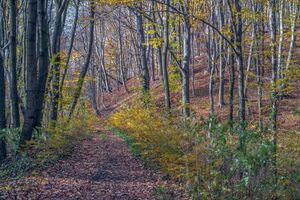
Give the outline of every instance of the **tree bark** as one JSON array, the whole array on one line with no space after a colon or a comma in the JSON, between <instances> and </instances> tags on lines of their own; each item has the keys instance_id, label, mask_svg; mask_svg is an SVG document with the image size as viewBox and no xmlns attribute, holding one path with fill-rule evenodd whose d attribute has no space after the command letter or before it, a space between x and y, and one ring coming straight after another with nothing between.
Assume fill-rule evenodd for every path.
<instances>
[{"instance_id":1,"label":"tree bark","mask_svg":"<svg viewBox=\"0 0 300 200\"><path fill-rule=\"evenodd\" d=\"M37 13L37 0L29 0L28 5L28 17L27 21L26 48L26 106L25 110L24 123L22 129L20 140L20 146L25 145L27 141L31 140L33 131L35 127L36 121L36 115L35 113L37 101L37 74L36 43Z\"/></svg>"},{"instance_id":2,"label":"tree bark","mask_svg":"<svg viewBox=\"0 0 300 200\"><path fill-rule=\"evenodd\" d=\"M299 1L297 1L296 2L292 3L291 4L291 9L290 9L292 13L291 14L291 25L290 23L291 33L290 44L289 46L288 55L287 57L285 69L289 69L290 68L291 62L293 55L293 51L295 46L296 36L296 23L298 18L299 18L297 14L300 10L299 11L300 6ZM298 2L298 6L297 3L297 2Z\"/></svg>"},{"instance_id":3,"label":"tree bark","mask_svg":"<svg viewBox=\"0 0 300 200\"><path fill-rule=\"evenodd\" d=\"M169 84L168 65L168 57L169 39L169 12L170 0L167 0L165 1L166 5L166 10L164 22L163 31L163 39L164 41L162 49L162 57L161 55L162 61L162 71L164 88L165 98L165 105L167 109L169 109L171 108L170 89Z\"/></svg>"},{"instance_id":4,"label":"tree bark","mask_svg":"<svg viewBox=\"0 0 300 200\"><path fill-rule=\"evenodd\" d=\"M225 64L223 56L224 46L224 40L221 36L219 42L219 99L218 103L220 108L225 105L224 96L225 86L224 82L225 68ZM224 13L223 9L224 5L223 0L221 0L218 2L219 6L219 28L221 31L225 23L224 20Z\"/></svg>"},{"instance_id":5,"label":"tree bark","mask_svg":"<svg viewBox=\"0 0 300 200\"><path fill-rule=\"evenodd\" d=\"M210 73L209 80L209 87L210 105L210 116L213 116L214 112L215 114L214 105L214 86L215 84L214 77L216 65L216 45L214 39L211 39L210 35L208 41L209 46L208 47L208 59L209 67L208 65L209 71L209 75Z\"/></svg>"},{"instance_id":6,"label":"tree bark","mask_svg":"<svg viewBox=\"0 0 300 200\"><path fill-rule=\"evenodd\" d=\"M141 67L142 77L142 84L143 90L144 92L148 92L150 88L150 81L149 70L147 64L147 56L145 44L145 35L143 25L143 18L141 14L138 10L136 13L137 27L138 49L139 49Z\"/></svg>"},{"instance_id":7,"label":"tree bark","mask_svg":"<svg viewBox=\"0 0 300 200\"><path fill-rule=\"evenodd\" d=\"M11 84L10 91L11 103L12 127L16 128L20 126L19 102L19 101L17 85L17 72L16 68L17 62L17 51L16 47L17 27L17 19L16 15L17 9L17 5L16 7L17 0L10 0L10 50L10 54L9 61L11 73Z\"/></svg>"},{"instance_id":8,"label":"tree bark","mask_svg":"<svg viewBox=\"0 0 300 200\"><path fill-rule=\"evenodd\" d=\"M277 30L276 9L276 0L271 0L270 5L270 18L269 22L270 22L271 43L271 56L272 68L272 72L271 87L272 85L271 100L272 104L271 104L270 125L271 130L272 134L272 142L274 146L275 147L276 147L277 143L277 122L278 102L277 79L278 79L278 68L277 70L278 64L278 60L276 52L277 52L276 42L277 40ZM275 148L275 153L276 153L276 149Z\"/></svg>"},{"instance_id":9,"label":"tree bark","mask_svg":"<svg viewBox=\"0 0 300 200\"><path fill-rule=\"evenodd\" d=\"M232 128L233 128L234 116L233 117L234 109L234 97L235 79L235 56L234 52L230 49L229 56L230 56L229 60L230 74L230 89L229 106L230 106L229 113L229 123L231 127ZM231 41L234 42L234 40L233 35Z\"/></svg>"},{"instance_id":10,"label":"tree bark","mask_svg":"<svg viewBox=\"0 0 300 200\"><path fill-rule=\"evenodd\" d=\"M0 132L1 130L6 128L5 103L5 83L4 64L2 54L2 52L0 52ZM0 134L0 165L6 157L6 145L5 140L1 133ZM0 47L1 49L3 44L2 31L2 22L0 22ZM0 17L2 14L3 13L0 13ZM2 17L0 20L2 21Z\"/></svg>"},{"instance_id":11,"label":"tree bark","mask_svg":"<svg viewBox=\"0 0 300 200\"><path fill-rule=\"evenodd\" d=\"M50 62L49 57L49 51L48 47L49 39L48 37L49 31L47 24L47 13L46 9L47 3L46 5L47 0L39 0L38 3L38 8L39 40L39 45L38 66L38 87L36 113L36 126L41 126L42 121L43 117L43 110L45 97L47 80L48 76L49 66Z\"/></svg>"},{"instance_id":12,"label":"tree bark","mask_svg":"<svg viewBox=\"0 0 300 200\"><path fill-rule=\"evenodd\" d=\"M190 88L190 74L189 70L190 70L191 49L191 28L189 12L189 2L190 1L186 0L184 2L183 10L184 8L184 13L183 34L183 58L181 70L182 78L182 95L183 117L186 118L190 116Z\"/></svg>"},{"instance_id":13,"label":"tree bark","mask_svg":"<svg viewBox=\"0 0 300 200\"><path fill-rule=\"evenodd\" d=\"M60 46L61 36L63 28L63 15L66 10L69 0L64 0L61 2L57 2L56 9L55 23L54 28L52 42L52 54L53 64L52 69L53 67L52 82L52 89L51 108L51 112L50 117L53 122L56 122L58 117L58 108L60 93L59 95L60 73L61 60L60 51Z\"/></svg>"},{"instance_id":14,"label":"tree bark","mask_svg":"<svg viewBox=\"0 0 300 200\"><path fill-rule=\"evenodd\" d=\"M124 73L124 69L125 65L123 51L123 38L122 36L123 32L122 34L121 19L121 10L120 8L119 15L119 22L118 26L119 30L118 29L119 39L119 65L121 74L122 82L123 85L126 92L126 93L130 93L129 92L127 88L127 85L126 84L127 78Z\"/></svg>"}]
</instances>

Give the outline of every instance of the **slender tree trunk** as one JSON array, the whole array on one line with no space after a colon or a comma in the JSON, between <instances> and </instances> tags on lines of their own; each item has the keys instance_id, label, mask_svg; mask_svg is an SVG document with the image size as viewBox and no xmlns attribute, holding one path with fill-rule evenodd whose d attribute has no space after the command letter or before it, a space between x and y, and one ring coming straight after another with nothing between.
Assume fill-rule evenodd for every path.
<instances>
[{"instance_id":1,"label":"slender tree trunk","mask_svg":"<svg viewBox=\"0 0 300 200\"><path fill-rule=\"evenodd\" d=\"M2 52L0 52L0 131L6 128L6 124L5 107L5 82L4 65L4 61L2 56ZM2 162L6 157L6 148L5 139L2 137L0 137L0 166ZM2 29L0 26L0 44L0 48L2 48L3 39L2 36ZM1 27L2 25L2 23L0 21L0 25ZM0 15L1 17L2 13L0 13ZM1 18L0 20L2 20Z\"/></svg>"},{"instance_id":2,"label":"slender tree trunk","mask_svg":"<svg viewBox=\"0 0 300 200\"><path fill-rule=\"evenodd\" d=\"M149 70L147 64L147 57L145 43L145 35L143 25L143 18L141 14L142 13L137 12L136 14L137 24L137 30L138 46L139 50L142 74L142 80L143 90L144 92L148 92L150 88L150 83Z\"/></svg>"},{"instance_id":3,"label":"slender tree trunk","mask_svg":"<svg viewBox=\"0 0 300 200\"><path fill-rule=\"evenodd\" d=\"M190 116L190 74L189 69L190 71L191 50L191 28L190 15L189 17L190 11L189 12L190 7L190 3L188 0L184 0L183 5L184 20L183 21L183 58L181 70L182 78L182 97L183 115L184 119Z\"/></svg>"},{"instance_id":4,"label":"slender tree trunk","mask_svg":"<svg viewBox=\"0 0 300 200\"><path fill-rule=\"evenodd\" d=\"M241 6L239 0L235 0L236 4L237 11L238 13L236 31L236 41L238 54L237 57L237 62L239 74L239 112L240 124L242 128L243 130L244 128L246 119L245 108L245 104L244 85L244 81L245 77L244 72L244 67L243 50L242 45L243 31L242 12Z\"/></svg>"},{"instance_id":5,"label":"slender tree trunk","mask_svg":"<svg viewBox=\"0 0 300 200\"><path fill-rule=\"evenodd\" d=\"M156 71L155 62L155 56L154 49L155 48L151 47L151 70L152 68L151 73L151 77L152 81L155 81L156 80L156 76L155 71Z\"/></svg>"},{"instance_id":6,"label":"slender tree trunk","mask_svg":"<svg viewBox=\"0 0 300 200\"><path fill-rule=\"evenodd\" d=\"M261 57L258 53L256 61L256 75L257 87L257 91L258 99L257 97L258 112L258 116L259 120L258 125L260 131L264 130L263 129L263 124L262 107L262 85L261 68Z\"/></svg>"},{"instance_id":7,"label":"slender tree trunk","mask_svg":"<svg viewBox=\"0 0 300 200\"><path fill-rule=\"evenodd\" d=\"M286 64L285 68L288 70L290 68L291 62L293 55L293 51L295 46L296 36L296 24L298 17L297 13L299 13L300 4L299 0L297 0L293 3L291 3L291 26L291 35L289 48L288 53ZM298 2L298 6L297 4Z\"/></svg>"},{"instance_id":8,"label":"slender tree trunk","mask_svg":"<svg viewBox=\"0 0 300 200\"><path fill-rule=\"evenodd\" d=\"M282 64L282 59L283 49L284 31L283 17L284 13L284 5L285 1L283 0L279 0L278 5L279 3L279 33L278 48L277 59L278 57L277 64L277 74L279 79L281 77L282 69L281 70Z\"/></svg>"},{"instance_id":9,"label":"slender tree trunk","mask_svg":"<svg viewBox=\"0 0 300 200\"><path fill-rule=\"evenodd\" d=\"M66 10L69 0L64 0L56 4L56 11L55 22L52 41L52 54L53 64L52 69L53 67L52 82L52 89L51 106L51 110L50 117L53 122L56 122L58 117L58 113L59 99L60 95L59 92L60 88L59 83L60 85L60 77L61 55L60 48L61 36L63 28L63 15Z\"/></svg>"},{"instance_id":10,"label":"slender tree trunk","mask_svg":"<svg viewBox=\"0 0 300 200\"><path fill-rule=\"evenodd\" d=\"M255 39L255 34L254 29L256 28L253 28L253 30L251 38L251 42L249 52L247 63L247 66L245 78L244 91L244 95L246 106L246 111L247 115L250 115L250 107L248 105L248 83L249 75L251 68L251 67L253 63L253 54Z\"/></svg>"},{"instance_id":11,"label":"slender tree trunk","mask_svg":"<svg viewBox=\"0 0 300 200\"><path fill-rule=\"evenodd\" d=\"M211 117L215 112L214 107L214 86L215 84L214 77L216 65L215 63L216 59L216 46L215 41L211 41L213 40L209 37L209 41L208 41L210 44L208 49L209 57L208 55L209 61L208 59L209 65L209 72L210 76L209 81L209 87L210 105L210 113ZM210 55L211 54L213 55Z\"/></svg>"},{"instance_id":12,"label":"slender tree trunk","mask_svg":"<svg viewBox=\"0 0 300 200\"><path fill-rule=\"evenodd\" d=\"M49 60L49 52L48 45L49 41L48 36L49 32L47 24L47 13L46 9L47 3L46 5L47 0L39 0L38 3L38 12L39 34L39 41L40 39L39 45L38 66L38 87L36 111L36 126L41 126L41 124L43 117L43 110L45 97L47 80L48 76L49 66L50 61Z\"/></svg>"},{"instance_id":13,"label":"slender tree trunk","mask_svg":"<svg viewBox=\"0 0 300 200\"><path fill-rule=\"evenodd\" d=\"M119 22L118 26L119 30L118 29L119 39L119 64L121 75L123 85L126 92L126 93L130 93L129 92L127 88L126 81L127 81L127 77L125 77L124 70L125 65L124 61L123 48L123 38L122 36L123 32L122 34L121 19L121 10L120 8L119 15Z\"/></svg>"},{"instance_id":14,"label":"slender tree trunk","mask_svg":"<svg viewBox=\"0 0 300 200\"><path fill-rule=\"evenodd\" d=\"M191 50L191 40L190 42L191 36L191 26L188 19L186 19L184 23L184 33L183 31L184 36L183 41L183 54L182 71L181 69L182 75L182 96L183 110L183 114L184 118L189 117L190 115L190 91L189 93L190 86L190 82L189 70L190 66Z\"/></svg>"},{"instance_id":15,"label":"slender tree trunk","mask_svg":"<svg viewBox=\"0 0 300 200\"><path fill-rule=\"evenodd\" d=\"M191 52L192 50L191 57L191 69L192 67L191 71L192 85L192 95L194 96L196 95L195 92L196 94L195 89L195 50L194 46L195 38L193 33L192 32L191 47Z\"/></svg>"},{"instance_id":16,"label":"slender tree trunk","mask_svg":"<svg viewBox=\"0 0 300 200\"><path fill-rule=\"evenodd\" d=\"M247 85L248 87L248 82L249 74L253 60L253 53L255 52L253 52L255 40L255 29L254 27L252 34L250 47L247 63L246 75L245 80L245 89L244 94L245 92L245 98L247 99L248 88Z\"/></svg>"},{"instance_id":17,"label":"slender tree trunk","mask_svg":"<svg viewBox=\"0 0 300 200\"><path fill-rule=\"evenodd\" d=\"M233 128L234 116L233 117L234 111L234 97L235 79L235 55L233 51L231 49L229 53L230 58L229 62L230 72L230 89L229 106L230 106L229 113L229 122L231 126L231 128ZM231 41L234 42L234 41L233 37Z\"/></svg>"},{"instance_id":18,"label":"slender tree trunk","mask_svg":"<svg viewBox=\"0 0 300 200\"><path fill-rule=\"evenodd\" d=\"M95 66L93 66L90 71L91 71L92 79L92 81L90 81L90 85L91 95L92 106L94 110L97 115L100 115L100 112L98 108L97 98L98 94L97 89L97 84L96 77Z\"/></svg>"},{"instance_id":19,"label":"slender tree trunk","mask_svg":"<svg viewBox=\"0 0 300 200\"><path fill-rule=\"evenodd\" d=\"M225 86L224 82L225 68L225 64L223 56L224 46L224 41L222 37L220 37L219 44L219 102L218 102L220 109L224 104L225 106L224 96ZM223 4L223 0L220 0L218 4L219 4L219 28L221 31L225 23L224 22L224 14L223 9L224 5Z\"/></svg>"},{"instance_id":20,"label":"slender tree trunk","mask_svg":"<svg viewBox=\"0 0 300 200\"><path fill-rule=\"evenodd\" d=\"M36 115L35 113L37 101L37 67L36 40L37 36L36 32L37 24L37 0L28 0L28 17L27 21L26 48L26 110L20 140L20 146L24 146L27 141L31 140L33 131L35 127L36 121Z\"/></svg>"},{"instance_id":21,"label":"slender tree trunk","mask_svg":"<svg viewBox=\"0 0 300 200\"><path fill-rule=\"evenodd\" d=\"M257 92L257 96L258 116L258 126L260 131L263 131L263 123L262 104L262 98L263 92L262 85L263 87L262 74L262 69L264 61L264 43L263 45L264 39L264 35L262 26L263 20L261 20L261 15L255 22L255 47L256 57L255 55L256 61L255 63L256 67L256 72ZM264 6L260 5L258 6L254 6L253 11L263 13L263 7Z\"/></svg>"},{"instance_id":22,"label":"slender tree trunk","mask_svg":"<svg viewBox=\"0 0 300 200\"><path fill-rule=\"evenodd\" d=\"M76 91L75 91L73 103L72 103L69 115L69 120L70 120L73 114L76 107L78 101L80 97L83 85L85 78L87 72L89 67L93 49L94 36L95 16L95 4L94 0L90 0L90 19L89 38L88 51L87 53L85 62L83 67L80 73L78 80Z\"/></svg>"},{"instance_id":23,"label":"slender tree trunk","mask_svg":"<svg viewBox=\"0 0 300 200\"><path fill-rule=\"evenodd\" d=\"M243 47L243 23L242 12L241 1L239 0L233 0L233 6L231 2L231 1L228 0L227 2L229 6L231 14L232 22L232 26L234 34L235 40L235 52L236 62L238 70L238 83L239 105L239 148L243 151L245 151L244 140L245 140L245 136L244 132L246 123L245 95L244 90L245 92L245 79L244 68Z\"/></svg>"},{"instance_id":24,"label":"slender tree trunk","mask_svg":"<svg viewBox=\"0 0 300 200\"><path fill-rule=\"evenodd\" d=\"M276 52L277 52L276 41L277 43L277 30L276 9L276 0L271 0L270 5L270 23L271 43L271 50L272 70L272 75L271 86L272 84L271 100L272 104L271 107L270 122L270 126L272 134L272 142L274 146L274 152L276 155L277 137L277 122L278 102L277 79L278 79L278 68L277 70L278 64L278 60Z\"/></svg>"},{"instance_id":25,"label":"slender tree trunk","mask_svg":"<svg viewBox=\"0 0 300 200\"><path fill-rule=\"evenodd\" d=\"M109 81L107 72L105 64L105 58L106 60L105 51L105 22L102 22L100 29L100 45L101 51L99 51L99 58L101 61L101 68L103 75L103 80L105 84L105 88L107 92L111 92L111 87ZM97 47L96 50L97 52Z\"/></svg>"},{"instance_id":26,"label":"slender tree trunk","mask_svg":"<svg viewBox=\"0 0 300 200\"><path fill-rule=\"evenodd\" d=\"M69 48L65 65L64 70L62 75L62 79L60 85L60 92L59 92L62 97L62 93L66 76L67 75L68 67L71 57L74 43L76 31L77 29L77 25L79 13L80 0L77 0L76 5L76 9L75 13L74 22L72 28L72 30L70 44Z\"/></svg>"},{"instance_id":27,"label":"slender tree trunk","mask_svg":"<svg viewBox=\"0 0 300 200\"><path fill-rule=\"evenodd\" d=\"M17 19L16 15L17 11L17 5L16 7L17 0L10 0L10 51L10 55L9 60L11 72L11 84L10 91L11 101L12 121L12 127L19 127L20 125L19 105L19 101L17 85L17 72L16 68L17 62L17 51L16 47L17 27Z\"/></svg>"},{"instance_id":28,"label":"slender tree trunk","mask_svg":"<svg viewBox=\"0 0 300 200\"><path fill-rule=\"evenodd\" d=\"M165 1L166 5L166 10L164 22L163 37L164 41L162 49L162 57L161 55L162 61L162 71L164 88L165 98L165 105L167 109L169 109L171 108L170 89L169 84L168 65L168 57L169 39L169 12L170 0L167 0Z\"/></svg>"}]
</instances>

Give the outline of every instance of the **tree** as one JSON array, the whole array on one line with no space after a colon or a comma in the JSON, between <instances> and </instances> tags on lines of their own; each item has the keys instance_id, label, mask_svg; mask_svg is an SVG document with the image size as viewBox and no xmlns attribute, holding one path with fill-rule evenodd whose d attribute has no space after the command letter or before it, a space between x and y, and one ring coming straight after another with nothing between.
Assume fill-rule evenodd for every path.
<instances>
[{"instance_id":1,"label":"tree","mask_svg":"<svg viewBox=\"0 0 300 200\"><path fill-rule=\"evenodd\" d=\"M170 89L169 85L168 66L168 57L169 39L169 20L170 0L166 0L165 2L166 6L166 11L164 19L163 34L163 39L164 41L162 49L162 57L161 55L162 61L162 70L164 87L165 97L165 105L167 109L169 109L171 108Z\"/></svg>"},{"instance_id":2,"label":"tree","mask_svg":"<svg viewBox=\"0 0 300 200\"><path fill-rule=\"evenodd\" d=\"M21 146L25 145L27 141L31 140L33 131L35 127L36 123L36 115L35 110L36 112L37 98L37 59L36 40L37 36L36 32L37 24L37 0L28 0L27 22L26 29L27 30L26 37L26 93L26 104L24 120L20 140L20 144Z\"/></svg>"},{"instance_id":3,"label":"tree","mask_svg":"<svg viewBox=\"0 0 300 200\"><path fill-rule=\"evenodd\" d=\"M276 0L270 0L269 5L269 13L270 11L269 20L270 25L271 43L271 57L272 73L271 84L272 88L271 97L271 104L270 123L270 127L272 134L272 142L274 146L274 155L273 164L276 168L276 162L277 142L277 123L278 101L278 92L277 87L278 87L277 83L278 77L278 71L277 67L278 67L277 46L276 44L277 40L277 30L276 9L277 7ZM276 169L275 170L275 175L276 173Z\"/></svg>"},{"instance_id":4,"label":"tree","mask_svg":"<svg viewBox=\"0 0 300 200\"><path fill-rule=\"evenodd\" d=\"M124 61L123 44L123 39L122 34L123 34L121 22L121 11L122 11L120 8L119 12L119 16L118 22L119 20L118 27L118 37L119 45L118 43L119 49L119 66L121 74L122 82L123 85L125 90L127 93L129 92L126 85L127 78L124 72L125 63Z\"/></svg>"},{"instance_id":5,"label":"tree","mask_svg":"<svg viewBox=\"0 0 300 200\"><path fill-rule=\"evenodd\" d=\"M190 87L190 74L189 76L191 53L191 32L190 11L190 3L188 0L184 0L182 7L183 7L183 14L184 12L183 19L183 58L181 70L182 80L182 94L183 114L184 118L186 118L190 116Z\"/></svg>"},{"instance_id":6,"label":"tree","mask_svg":"<svg viewBox=\"0 0 300 200\"><path fill-rule=\"evenodd\" d=\"M223 58L225 54L223 53L225 49L224 46L224 40L220 35L219 38L219 103L218 101L219 107L222 107L224 105L225 105L224 97L225 83L224 77L225 73L225 63L224 58ZM218 5L218 7L219 29L222 30L224 25L225 25L224 13L224 9L225 5L224 0L219 0Z\"/></svg>"},{"instance_id":7,"label":"tree","mask_svg":"<svg viewBox=\"0 0 300 200\"><path fill-rule=\"evenodd\" d=\"M56 9L55 22L53 34L52 39L52 48L51 52L52 60L52 85L51 112L51 120L55 123L58 117L58 113L59 99L60 96L59 91L60 77L61 55L61 37L63 29L64 23L65 18L64 17L65 12L67 12L67 8L69 1L70 0L58 0L60 1L55 1L56 3Z\"/></svg>"},{"instance_id":8,"label":"tree","mask_svg":"<svg viewBox=\"0 0 300 200\"><path fill-rule=\"evenodd\" d=\"M240 0L231 0L233 1L227 0L228 4L230 8L230 11L232 19L232 25L234 33L235 40L236 58L236 62L238 70L238 80L239 88L238 86L239 102L239 130L240 138L239 140L240 144L240 148L243 149L244 147L244 136L245 138L244 132L246 123L245 94L244 92L245 88L244 62L243 53L243 44L242 46L243 38L243 28L242 9Z\"/></svg>"},{"instance_id":9,"label":"tree","mask_svg":"<svg viewBox=\"0 0 300 200\"><path fill-rule=\"evenodd\" d=\"M2 26L3 28L2 17L2 12L0 12L0 50L1 48L0 55L0 166L2 162L6 157L6 148L5 139L2 132L6 127L5 104L5 82L4 65L2 53L3 43L3 31Z\"/></svg>"},{"instance_id":10,"label":"tree","mask_svg":"<svg viewBox=\"0 0 300 200\"><path fill-rule=\"evenodd\" d=\"M17 60L17 45L16 41L17 31L17 16L16 18L17 7L16 5L17 1L15 0L10 0L10 55L9 62L10 60L11 80L11 88L10 88L12 116L12 127L19 127L20 125L19 104L19 100L17 85L17 72L16 68Z\"/></svg>"},{"instance_id":11,"label":"tree","mask_svg":"<svg viewBox=\"0 0 300 200\"><path fill-rule=\"evenodd\" d=\"M80 0L77 0L75 4L76 8L74 20L74 22L72 26L72 30L71 35L70 44L68 52L64 69L60 85L60 89L59 94L62 95L62 93L65 81L66 76L68 71L68 66L70 62L72 52L74 44L75 36L77 28L78 18L79 14Z\"/></svg>"},{"instance_id":12,"label":"tree","mask_svg":"<svg viewBox=\"0 0 300 200\"><path fill-rule=\"evenodd\" d=\"M45 97L47 78L48 78L49 64L50 63L49 58L49 47L48 49L49 40L48 36L49 34L49 30L48 26L43 25L48 23L47 22L47 13L46 9L47 3L46 5L47 0L41 0L39 1L38 2L38 29L39 41L39 45L38 52L39 50L38 59L38 89L37 94L38 100L37 98L36 112L35 110L36 116L36 126L41 126L41 124L43 116L43 110Z\"/></svg>"},{"instance_id":13,"label":"tree","mask_svg":"<svg viewBox=\"0 0 300 200\"><path fill-rule=\"evenodd\" d=\"M142 75L142 82L143 90L144 92L148 92L150 88L150 78L148 66L147 61L147 56L145 44L145 34L143 24L143 18L142 14L140 10L142 9L142 4L140 4L139 9L141 9L135 12L136 17L137 29L137 39L139 52L140 58L141 67Z\"/></svg>"}]
</instances>

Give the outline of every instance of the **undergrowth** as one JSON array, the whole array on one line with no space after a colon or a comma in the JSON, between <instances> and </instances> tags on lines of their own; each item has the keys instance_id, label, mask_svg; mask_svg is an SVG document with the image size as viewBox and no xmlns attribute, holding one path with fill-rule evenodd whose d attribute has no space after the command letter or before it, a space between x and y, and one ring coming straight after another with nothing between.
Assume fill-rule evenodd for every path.
<instances>
[{"instance_id":1,"label":"undergrowth","mask_svg":"<svg viewBox=\"0 0 300 200\"><path fill-rule=\"evenodd\" d=\"M38 173L42 169L54 163L58 160L70 155L72 152L76 143L80 140L85 139L90 136L95 123L99 120L86 108L79 110L69 123L67 123L67 118L62 118L57 122L55 126L50 126L43 128L36 129L33 134L33 137L31 141L27 142L25 149L18 152L20 135L20 129L7 129L2 131L7 143L8 154L9 156L6 162L0 166L0 181L10 178L19 178L26 175Z\"/></svg>"},{"instance_id":2,"label":"undergrowth","mask_svg":"<svg viewBox=\"0 0 300 200\"><path fill-rule=\"evenodd\" d=\"M272 162L274 157L273 152L274 147L272 144L268 133L261 133L253 129L248 128L243 132L245 147L245 151L239 149L237 126L233 131L229 125L219 122L217 118L213 116L209 121L210 125L206 122L195 117L191 117L188 123L182 123L181 118L171 113L166 114L150 100L144 101L138 98L129 104L119 109L108 121L110 126L115 127L114 131L123 138L129 145L131 149L140 149L139 154L147 160L155 163L159 166L161 170L170 175L181 182L194 199L270 199L274 198L283 199L299 199L300 195L300 183L299 162L292 162L279 148L278 155L276 155L276 167ZM275 176L274 172L275 167L277 172Z\"/></svg>"}]
</instances>

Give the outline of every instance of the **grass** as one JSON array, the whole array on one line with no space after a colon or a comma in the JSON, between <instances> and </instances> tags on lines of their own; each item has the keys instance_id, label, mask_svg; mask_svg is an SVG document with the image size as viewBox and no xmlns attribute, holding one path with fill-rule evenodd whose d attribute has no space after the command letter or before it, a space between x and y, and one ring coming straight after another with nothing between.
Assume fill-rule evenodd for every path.
<instances>
[{"instance_id":1,"label":"grass","mask_svg":"<svg viewBox=\"0 0 300 200\"><path fill-rule=\"evenodd\" d=\"M106 141L108 140L108 136L104 133L102 133L98 136L100 136L101 140Z\"/></svg>"},{"instance_id":2,"label":"grass","mask_svg":"<svg viewBox=\"0 0 300 200\"><path fill-rule=\"evenodd\" d=\"M170 193L169 189L164 185L160 185L156 187L154 193L155 197L159 200L170 200L174 199Z\"/></svg>"},{"instance_id":3,"label":"grass","mask_svg":"<svg viewBox=\"0 0 300 200\"><path fill-rule=\"evenodd\" d=\"M130 137L127 133L116 128L109 128L110 132L111 131L124 140L132 153L134 156L139 157L141 156L141 151L138 146L132 138L130 138Z\"/></svg>"}]
</instances>

